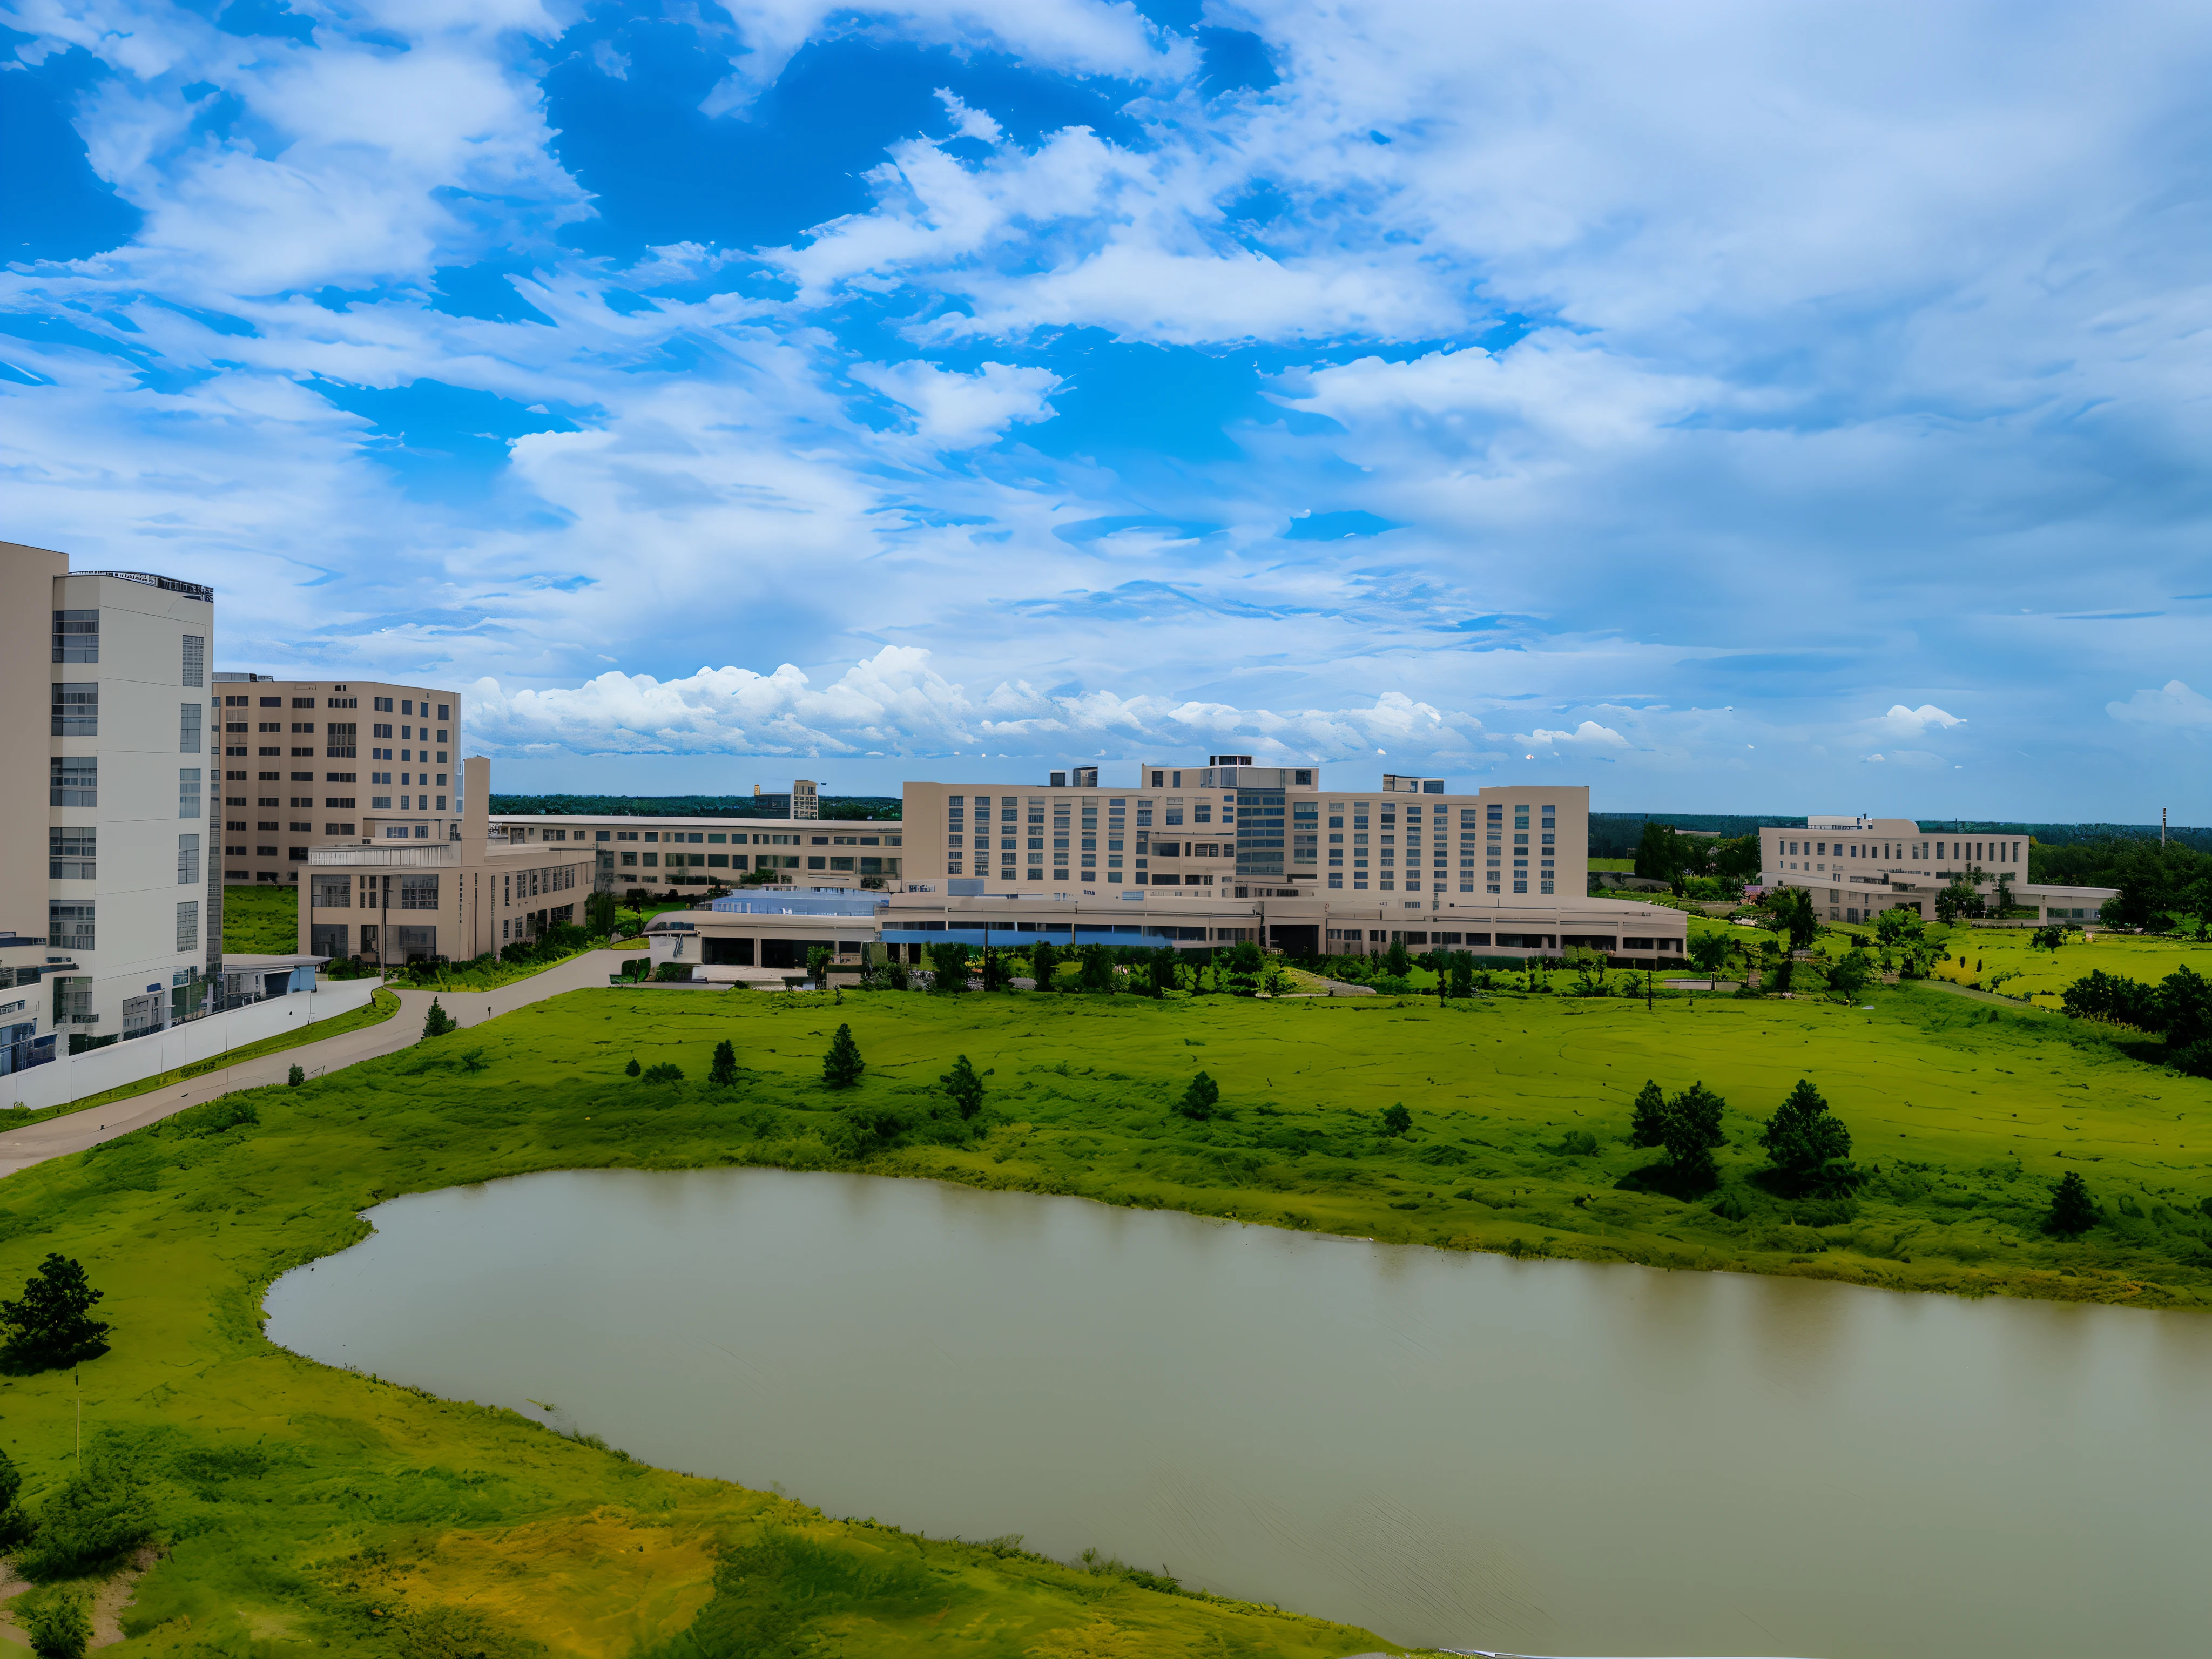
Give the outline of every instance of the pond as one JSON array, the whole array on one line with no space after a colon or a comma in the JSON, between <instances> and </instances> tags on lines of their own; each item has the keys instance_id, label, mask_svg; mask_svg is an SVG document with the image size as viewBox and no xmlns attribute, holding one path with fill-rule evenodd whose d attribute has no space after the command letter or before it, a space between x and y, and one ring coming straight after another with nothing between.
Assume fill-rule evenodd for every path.
<instances>
[{"instance_id":1,"label":"pond","mask_svg":"<svg viewBox=\"0 0 2212 1659\"><path fill-rule=\"evenodd\" d=\"M651 1463L784 1491L835 1516L872 1516L935 1536L1025 1534L1027 1547L1066 1559L1091 1547L1217 1591L1362 1624L1398 1641L1551 1654L1765 1654L1837 1659L2197 1651L2212 1607L2203 1553L2212 1516L2212 1318L2106 1308L1911 1296L1808 1281L1452 1254L909 1180L731 1170L550 1173L406 1198L374 1210L375 1237L272 1287L269 1335L299 1353L594 1433Z\"/></svg>"}]
</instances>

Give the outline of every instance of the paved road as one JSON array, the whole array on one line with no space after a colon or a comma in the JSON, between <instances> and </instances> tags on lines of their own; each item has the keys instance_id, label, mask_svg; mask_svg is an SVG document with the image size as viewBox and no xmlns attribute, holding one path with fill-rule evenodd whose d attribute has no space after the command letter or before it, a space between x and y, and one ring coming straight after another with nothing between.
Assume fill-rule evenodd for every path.
<instances>
[{"instance_id":1,"label":"paved road","mask_svg":"<svg viewBox=\"0 0 2212 1659\"><path fill-rule=\"evenodd\" d=\"M399 1012L381 1023L295 1047L103 1106L90 1108L0 1134L0 1178L40 1162L76 1152L228 1092L286 1081L290 1066L302 1066L311 1077L398 1051L418 1042L434 992L395 988L402 1004ZM465 1028L571 989L605 985L627 956L615 951L595 951L495 991L441 994L446 1012Z\"/></svg>"}]
</instances>

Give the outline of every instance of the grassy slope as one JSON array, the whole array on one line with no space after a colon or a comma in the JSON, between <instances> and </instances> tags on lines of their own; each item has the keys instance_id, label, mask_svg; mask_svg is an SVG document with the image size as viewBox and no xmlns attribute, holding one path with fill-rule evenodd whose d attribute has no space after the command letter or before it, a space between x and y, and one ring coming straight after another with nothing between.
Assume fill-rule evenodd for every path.
<instances>
[{"instance_id":1,"label":"grassy slope","mask_svg":"<svg viewBox=\"0 0 2212 1659\"><path fill-rule=\"evenodd\" d=\"M2212 974L2212 945L2176 939L2126 936L2100 932L2094 942L2086 943L2077 933L2056 953L2030 947L2030 930L1961 927L1950 928L1942 938L1954 959L1938 964L1937 975L1966 984L1984 986L1998 973L2008 970L2019 975L1997 988L2002 995L2029 998L2039 1006L2057 1008L2059 993L2094 969L2154 984L2185 964L2202 974Z\"/></svg>"},{"instance_id":2,"label":"grassy slope","mask_svg":"<svg viewBox=\"0 0 2212 1659\"><path fill-rule=\"evenodd\" d=\"M296 887L240 884L226 885L223 900L223 949L228 954L291 954L298 951L298 892Z\"/></svg>"},{"instance_id":3,"label":"grassy slope","mask_svg":"<svg viewBox=\"0 0 2212 1659\"><path fill-rule=\"evenodd\" d=\"M2146 1066L2081 1027L1911 988L1879 994L1873 1015L1802 1000L1585 1000L1504 995L1468 1005L1389 998L1279 1001L1035 995L954 998L583 990L296 1090L260 1091L261 1126L194 1139L183 1123L12 1176L0 1191L0 1285L58 1246L84 1260L117 1326L117 1352L83 1367L87 1425L134 1452L179 1544L143 1587L131 1628L148 1649L237 1648L249 1632L364 1651L387 1647L392 1617L428 1632L441 1607L489 1621L453 1650L508 1659L519 1638L580 1656L775 1654L763 1595L852 1659L941 1647L988 1656L1248 1652L1322 1659L1379 1645L1364 1633L827 1519L775 1498L631 1465L525 1421L309 1364L269 1347L256 1328L259 1291L279 1272L360 1237L356 1210L384 1197L536 1169L831 1163L819 1133L842 1103L819 1085L819 1058L838 1020L850 1021L870 1064L863 1099L927 1090L956 1052L988 1070L994 1126L979 1144L891 1151L872 1167L1437 1244L1837 1276L1884 1285L2197 1306L2212 1303L2212 1255L2184 1212L2212 1190L2212 1085ZM1851 1221L1815 1231L1766 1202L1749 1223L1611 1185L1649 1155L1620 1144L1630 1096L1649 1075L1674 1088L1698 1077L1729 1098L1730 1173L1750 1166L1756 1124L1801 1074L1815 1079L1882 1172ZM59 1478L72 1423L65 1376L0 1383L0 1438L40 1491ZM2053 1243L2034 1229L2050 1179L2079 1168L2116 1214L2081 1243ZM621 1077L628 1059L672 1060L696 1079L726 1036L745 1065L737 1089L649 1088ZM1194 1125L1164 1109L1200 1066L1224 1081L1234 1121ZM1407 1140L1378 1139L1375 1115L1400 1099L1417 1115ZM1547 1152L1575 1127L1599 1135L1595 1159Z\"/></svg>"},{"instance_id":4,"label":"grassy slope","mask_svg":"<svg viewBox=\"0 0 2212 1659\"><path fill-rule=\"evenodd\" d=\"M827 1650L856 1659L941 1649L994 1659L1033 1656L1249 1654L1326 1659L1379 1645L1368 1632L1241 1604L1159 1594L1121 1577L828 1518L782 1498L638 1466L502 1412L449 1402L283 1353L258 1335L258 1296L278 1272L362 1237L356 1210L383 1196L514 1170L580 1164L690 1166L727 1162L763 1149L732 1126L732 1101L658 1097L612 1075L634 1033L688 1051L699 1033L728 1030L740 998L581 993L467 1032L492 1064L476 1075L458 1071L459 1040L363 1064L301 1088L256 1091L262 1123L209 1136L183 1119L9 1177L0 1196L0 1284L14 1285L50 1249L77 1255L106 1292L115 1352L81 1367L87 1437L137 1467L176 1547L143 1582L126 1625L130 1651L271 1656L294 1651L522 1659L531 1651L628 1659L674 1643L667 1659L732 1659ZM0 1382L0 1443L24 1470L33 1505L64 1474L73 1431L71 1376L64 1371ZM818 1141L766 1142L789 1163L822 1162ZM623 1044L590 1038L619 1007Z\"/></svg>"}]
</instances>

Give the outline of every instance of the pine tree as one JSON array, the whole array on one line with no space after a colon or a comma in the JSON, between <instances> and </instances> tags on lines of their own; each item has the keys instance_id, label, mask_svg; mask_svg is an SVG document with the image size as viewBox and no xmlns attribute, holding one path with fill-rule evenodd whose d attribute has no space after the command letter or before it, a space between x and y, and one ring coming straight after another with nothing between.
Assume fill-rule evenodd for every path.
<instances>
[{"instance_id":1,"label":"pine tree","mask_svg":"<svg viewBox=\"0 0 2212 1659\"><path fill-rule=\"evenodd\" d=\"M1204 1120L1220 1115L1218 1086L1202 1069L1194 1077L1175 1109L1188 1119Z\"/></svg>"},{"instance_id":2,"label":"pine tree","mask_svg":"<svg viewBox=\"0 0 2212 1659\"><path fill-rule=\"evenodd\" d=\"M1814 1182L1826 1166L1849 1158L1852 1142L1848 1130L1829 1110L1826 1101L1808 1081L1802 1079L1761 1133L1761 1142L1767 1149L1770 1169L1783 1183L1796 1188Z\"/></svg>"},{"instance_id":3,"label":"pine tree","mask_svg":"<svg viewBox=\"0 0 2212 1659\"><path fill-rule=\"evenodd\" d=\"M1382 1119L1383 1134L1391 1137L1402 1136L1409 1131L1413 1123L1412 1115L1402 1103L1397 1103L1386 1109Z\"/></svg>"},{"instance_id":4,"label":"pine tree","mask_svg":"<svg viewBox=\"0 0 2212 1659\"><path fill-rule=\"evenodd\" d=\"M2093 1199L2080 1174L2068 1171L2053 1188L2051 1206L2044 1224L2046 1231L2071 1237L2081 1233L2095 1224L2100 1218Z\"/></svg>"},{"instance_id":5,"label":"pine tree","mask_svg":"<svg viewBox=\"0 0 2212 1659\"><path fill-rule=\"evenodd\" d=\"M427 1038L442 1036L458 1028L458 1023L444 1011L439 1000L434 996L433 1002L426 1014L422 1035Z\"/></svg>"},{"instance_id":6,"label":"pine tree","mask_svg":"<svg viewBox=\"0 0 2212 1659\"><path fill-rule=\"evenodd\" d=\"M865 1063L848 1024L841 1024L825 1055L823 1065L823 1074L824 1084L832 1088L849 1087L859 1083L865 1069Z\"/></svg>"},{"instance_id":7,"label":"pine tree","mask_svg":"<svg viewBox=\"0 0 2212 1659\"><path fill-rule=\"evenodd\" d=\"M289 1086L295 1087L301 1086L307 1079L303 1066L295 1063L289 1069L287 1082Z\"/></svg>"},{"instance_id":8,"label":"pine tree","mask_svg":"<svg viewBox=\"0 0 2212 1659\"><path fill-rule=\"evenodd\" d=\"M939 1080L957 1106L963 1119L973 1119L981 1110L984 1103L985 1089L981 1078L973 1068L967 1056L962 1054L957 1057L952 1069Z\"/></svg>"},{"instance_id":9,"label":"pine tree","mask_svg":"<svg viewBox=\"0 0 2212 1659\"><path fill-rule=\"evenodd\" d=\"M719 1086L731 1086L737 1081L737 1063L732 1043L726 1039L719 1042L714 1052L708 1076L708 1083Z\"/></svg>"},{"instance_id":10,"label":"pine tree","mask_svg":"<svg viewBox=\"0 0 2212 1659\"><path fill-rule=\"evenodd\" d=\"M625 1075L631 1078L638 1078L641 1073L641 1068L638 1060L633 1056L629 1061L625 1068Z\"/></svg>"},{"instance_id":11,"label":"pine tree","mask_svg":"<svg viewBox=\"0 0 2212 1659\"><path fill-rule=\"evenodd\" d=\"M37 1364L58 1365L103 1347L110 1325L89 1318L90 1309L104 1297L104 1292L90 1288L79 1262L52 1252L26 1281L21 1300L0 1303L0 1323L7 1327L7 1350L12 1357Z\"/></svg>"},{"instance_id":12,"label":"pine tree","mask_svg":"<svg viewBox=\"0 0 2212 1659\"><path fill-rule=\"evenodd\" d=\"M1632 1144L1640 1147L1655 1147L1663 1143L1666 1109L1664 1096L1655 1080L1647 1080L1633 1103L1630 1136Z\"/></svg>"}]
</instances>

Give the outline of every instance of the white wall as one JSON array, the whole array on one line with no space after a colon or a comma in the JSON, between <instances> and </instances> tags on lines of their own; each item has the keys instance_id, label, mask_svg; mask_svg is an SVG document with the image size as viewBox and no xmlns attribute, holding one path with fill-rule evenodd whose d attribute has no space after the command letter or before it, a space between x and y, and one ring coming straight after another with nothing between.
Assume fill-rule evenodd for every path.
<instances>
[{"instance_id":1,"label":"white wall","mask_svg":"<svg viewBox=\"0 0 2212 1659\"><path fill-rule=\"evenodd\" d=\"M312 993L297 993L187 1023L152 1036L113 1044L72 1058L64 1053L51 1063L0 1079L0 1108L20 1103L37 1109L93 1095L363 1007L380 983L372 978L331 983ZM67 1048L66 1027L58 1046Z\"/></svg>"}]
</instances>

